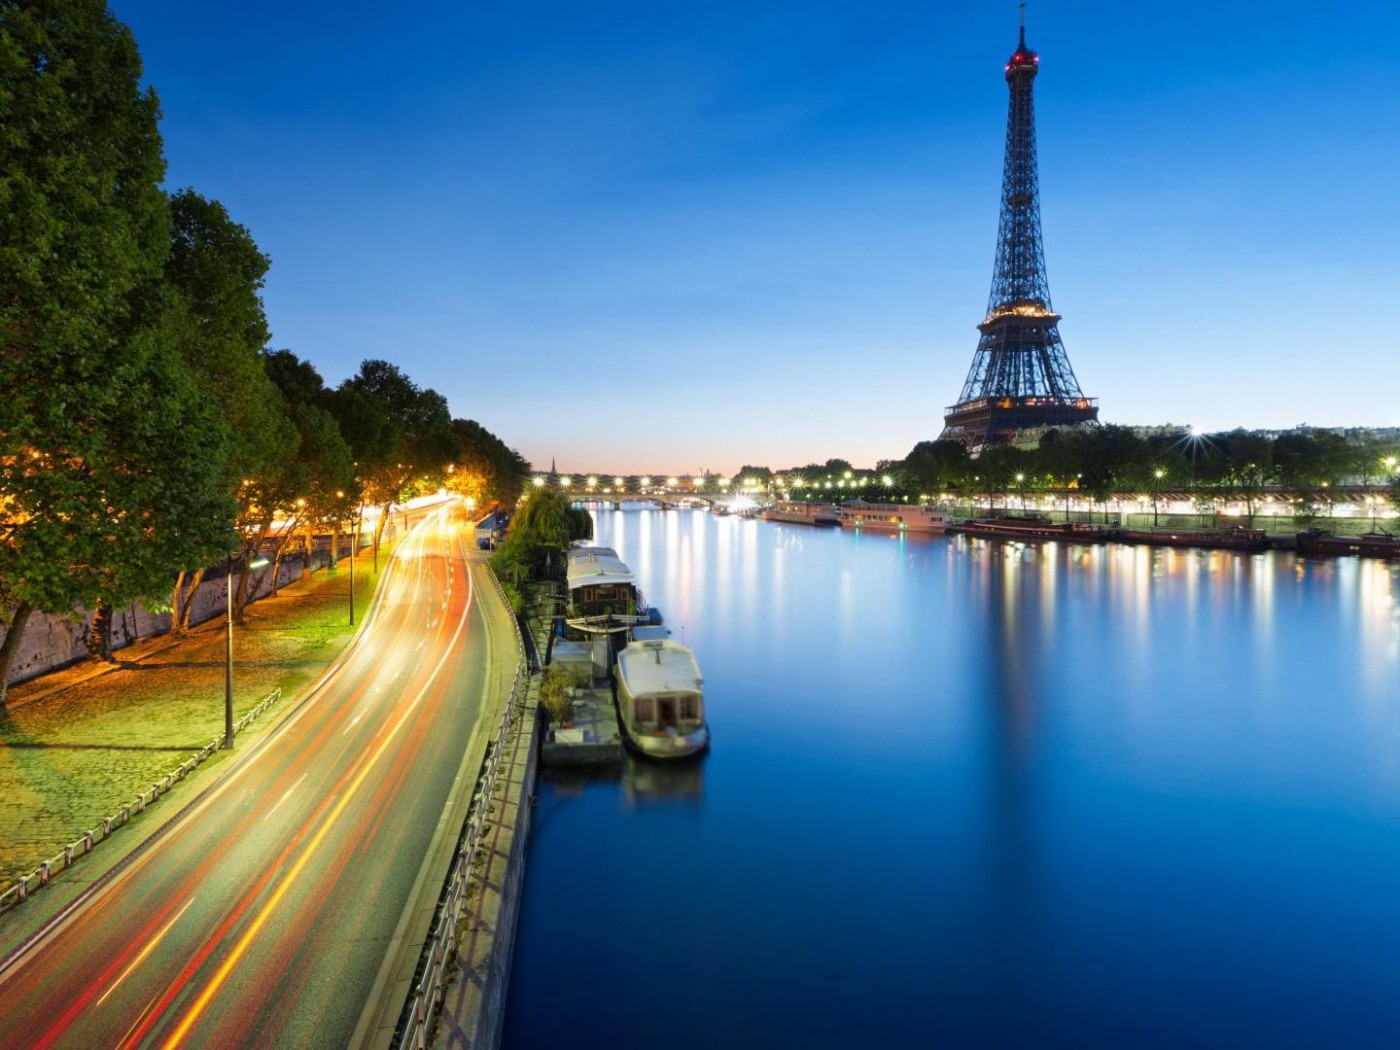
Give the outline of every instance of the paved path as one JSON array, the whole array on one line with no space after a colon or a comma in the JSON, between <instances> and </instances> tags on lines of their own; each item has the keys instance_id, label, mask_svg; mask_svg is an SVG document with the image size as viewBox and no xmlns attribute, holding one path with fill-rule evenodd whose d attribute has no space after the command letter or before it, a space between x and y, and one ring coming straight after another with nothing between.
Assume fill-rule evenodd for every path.
<instances>
[{"instance_id":1,"label":"paved path","mask_svg":"<svg viewBox=\"0 0 1400 1050\"><path fill-rule=\"evenodd\" d=\"M449 506L430 516L399 548L364 632L303 705L159 836L98 882L0 967L0 1046L27 1046L343 1046L349 1041L372 990L473 735L489 735L496 712L482 703L485 682L497 679L477 603L466 551L466 533Z\"/></svg>"}]
</instances>

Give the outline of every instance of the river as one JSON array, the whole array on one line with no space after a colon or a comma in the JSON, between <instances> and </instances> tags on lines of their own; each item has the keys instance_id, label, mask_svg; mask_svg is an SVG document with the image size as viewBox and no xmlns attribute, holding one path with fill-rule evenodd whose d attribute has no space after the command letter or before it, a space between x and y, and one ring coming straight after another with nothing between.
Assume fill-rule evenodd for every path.
<instances>
[{"instance_id":1,"label":"river","mask_svg":"<svg viewBox=\"0 0 1400 1050\"><path fill-rule=\"evenodd\" d=\"M636 761L614 776L541 782L507 1009L505 1047L538 1047L1133 1046L1400 1046L1400 567L1380 562L1109 546L1010 546L958 537L898 538L670 510L596 511L597 543L615 547L677 638L693 648L704 675L713 746L703 759L676 767Z\"/></svg>"}]
</instances>

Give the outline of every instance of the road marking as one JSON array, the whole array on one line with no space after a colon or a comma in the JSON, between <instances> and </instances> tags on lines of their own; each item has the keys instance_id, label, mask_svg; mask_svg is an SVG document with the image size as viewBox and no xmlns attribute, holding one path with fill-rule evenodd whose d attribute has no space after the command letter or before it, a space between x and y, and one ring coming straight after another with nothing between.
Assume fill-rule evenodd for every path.
<instances>
[{"instance_id":1,"label":"road marking","mask_svg":"<svg viewBox=\"0 0 1400 1050\"><path fill-rule=\"evenodd\" d=\"M96 1003L95 1007L100 1006L125 979L129 975L143 962L159 943L171 928L195 901L196 897L191 897L187 902L153 938L114 982Z\"/></svg>"},{"instance_id":2,"label":"road marking","mask_svg":"<svg viewBox=\"0 0 1400 1050\"><path fill-rule=\"evenodd\" d=\"M286 894L297 881L325 838L401 729L406 725L449 659L456 654L457 643L467 624L473 602L470 595L451 639L411 702L405 706L393 727L359 771L286 875L194 1002L171 1034L162 1044L163 1050L172 1050L184 1040L242 959Z\"/></svg>"},{"instance_id":3,"label":"road marking","mask_svg":"<svg viewBox=\"0 0 1400 1050\"><path fill-rule=\"evenodd\" d=\"M283 794L279 800L265 815L262 819L265 821L284 803L305 778L307 774L303 773L303 775Z\"/></svg>"}]
</instances>

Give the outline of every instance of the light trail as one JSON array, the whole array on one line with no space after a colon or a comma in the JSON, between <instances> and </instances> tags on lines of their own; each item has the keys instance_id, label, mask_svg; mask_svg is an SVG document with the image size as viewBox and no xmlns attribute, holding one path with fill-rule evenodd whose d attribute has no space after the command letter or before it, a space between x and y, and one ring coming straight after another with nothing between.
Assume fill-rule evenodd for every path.
<instances>
[{"instance_id":1,"label":"light trail","mask_svg":"<svg viewBox=\"0 0 1400 1050\"><path fill-rule=\"evenodd\" d=\"M195 902L196 898L192 896L175 916L150 940L137 956L93 1006L101 1006L112 993L149 955L175 924Z\"/></svg>"}]
</instances>

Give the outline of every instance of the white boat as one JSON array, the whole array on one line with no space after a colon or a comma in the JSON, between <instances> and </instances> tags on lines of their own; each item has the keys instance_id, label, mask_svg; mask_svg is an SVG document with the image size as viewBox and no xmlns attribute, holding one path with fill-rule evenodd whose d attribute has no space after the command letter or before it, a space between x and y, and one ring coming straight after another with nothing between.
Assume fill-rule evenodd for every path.
<instances>
[{"instance_id":1,"label":"white boat","mask_svg":"<svg viewBox=\"0 0 1400 1050\"><path fill-rule=\"evenodd\" d=\"M630 742L645 755L660 758L678 758L698 753L709 744L709 731L704 717L703 682L693 655L687 647L668 639L634 641L621 651L617 659L618 709L621 725Z\"/></svg>"},{"instance_id":2,"label":"white boat","mask_svg":"<svg viewBox=\"0 0 1400 1050\"><path fill-rule=\"evenodd\" d=\"M875 503L857 500L845 502L837 507L839 522L842 527L903 533L942 534L952 522L951 516L933 507L915 504Z\"/></svg>"},{"instance_id":3,"label":"white boat","mask_svg":"<svg viewBox=\"0 0 1400 1050\"><path fill-rule=\"evenodd\" d=\"M565 621L568 626L586 634L606 634L624 632L639 623L647 622L646 606L631 571L610 548L586 547L568 550L566 576L567 598Z\"/></svg>"},{"instance_id":4,"label":"white boat","mask_svg":"<svg viewBox=\"0 0 1400 1050\"><path fill-rule=\"evenodd\" d=\"M787 523L806 524L820 526L834 526L840 524L838 509L834 504L808 501L780 501L762 511L762 517L766 520Z\"/></svg>"}]
</instances>

